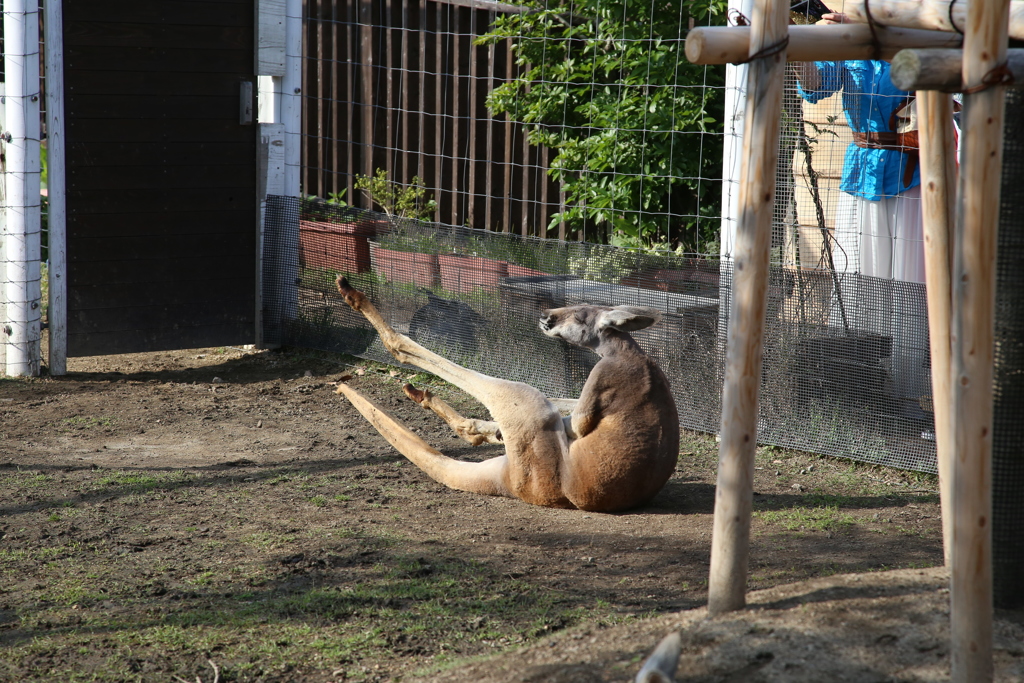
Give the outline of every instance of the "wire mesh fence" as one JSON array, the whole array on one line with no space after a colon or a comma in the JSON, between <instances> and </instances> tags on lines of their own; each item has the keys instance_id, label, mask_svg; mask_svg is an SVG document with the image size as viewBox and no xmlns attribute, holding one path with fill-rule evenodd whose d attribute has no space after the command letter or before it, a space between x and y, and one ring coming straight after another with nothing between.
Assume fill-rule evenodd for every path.
<instances>
[{"instance_id":1,"label":"wire mesh fence","mask_svg":"<svg viewBox=\"0 0 1024 683\"><path fill-rule=\"evenodd\" d=\"M277 196L268 215L265 250L268 270L284 275L265 279L265 341L349 353L384 362L394 362L369 325L340 299L333 282L340 273L369 295L395 329L451 360L484 373L530 383L551 397L577 397L597 356L541 334L537 328L541 309L581 303L646 305L662 311L663 321L633 336L670 377L683 427L709 432L718 430L732 262L726 259L624 250L613 246L548 240L410 220L391 220L377 213ZM834 322L832 280L775 265L771 270L759 441L914 470L936 471L926 365L901 367L900 359L927 355L915 337L892 333L888 318L862 312L894 305L924 320L921 288L890 280L840 275L841 289L855 289L862 305L848 309L849 331ZM901 393L922 392L914 402L902 400Z\"/></svg>"},{"instance_id":2,"label":"wire mesh fence","mask_svg":"<svg viewBox=\"0 0 1024 683\"><path fill-rule=\"evenodd\" d=\"M378 208L356 188L356 179L383 172L400 185L421 183L437 201L430 218L445 224L604 243L616 232L653 241L684 243L694 252L717 231L721 135L713 131L715 117L720 117L724 68L694 67L683 56L683 41L690 22L707 17L708 9L684 3L668 12L632 2L516 5L480 1L412 0L384 5L357 0L328 3L310 0L305 34L303 192L369 209Z\"/></svg>"},{"instance_id":3,"label":"wire mesh fence","mask_svg":"<svg viewBox=\"0 0 1024 683\"><path fill-rule=\"evenodd\" d=\"M337 309L331 275L352 272L403 332L471 367L532 383L553 396L577 393L594 359L539 337L535 330L537 307L574 302L631 303L656 301L666 320L640 340L674 380L683 426L717 432L736 220L745 79L743 68L691 66L682 51L691 27L743 19L723 2L685 2L665 7L623 0L546 0L526 5L419 0L380 6L354 0L347 3L309 3L306 27L304 192L330 201L305 199L289 208L297 251L287 272L303 283L280 327L281 340L320 339L319 344L387 359L360 321ZM892 86L885 62L832 62L794 65L787 74L780 145L759 437L762 441L926 471L935 471L920 207L912 99ZM434 220L431 224L385 218L368 209ZM347 347L328 329L345 318ZM399 210L398 196L419 192L411 210ZM366 180L379 174L387 181L385 193ZM557 237L575 242L547 242L530 237Z\"/></svg>"}]
</instances>

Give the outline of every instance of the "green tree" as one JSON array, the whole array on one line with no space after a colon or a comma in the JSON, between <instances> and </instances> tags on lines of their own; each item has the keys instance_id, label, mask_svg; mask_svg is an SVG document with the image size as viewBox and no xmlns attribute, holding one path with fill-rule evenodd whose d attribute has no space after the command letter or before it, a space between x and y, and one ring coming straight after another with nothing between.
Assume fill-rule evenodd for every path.
<instances>
[{"instance_id":1,"label":"green tree","mask_svg":"<svg viewBox=\"0 0 1024 683\"><path fill-rule=\"evenodd\" d=\"M715 126L721 118L724 69L691 65L684 56L684 37L691 18L700 25L724 16L726 0L678 0L674 2L627 0L553 0L545 4L528 1L529 11L501 16L480 40L482 44L510 39L516 61L523 69L519 78L493 89L487 102L492 111L526 123L530 144L545 145L556 152L549 172L566 189L567 210L555 216L552 224L565 220L575 229L613 229L607 239L644 246L667 241L693 252L717 237L717 222L700 217L719 216L722 138Z\"/></svg>"}]
</instances>

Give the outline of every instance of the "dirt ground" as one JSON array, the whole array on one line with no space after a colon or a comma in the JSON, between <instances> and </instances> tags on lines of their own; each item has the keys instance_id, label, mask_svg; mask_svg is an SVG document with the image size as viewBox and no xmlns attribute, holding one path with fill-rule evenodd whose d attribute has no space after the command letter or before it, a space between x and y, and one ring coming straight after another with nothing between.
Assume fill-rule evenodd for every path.
<instances>
[{"instance_id":1,"label":"dirt ground","mask_svg":"<svg viewBox=\"0 0 1024 683\"><path fill-rule=\"evenodd\" d=\"M807 673L832 661L856 661L845 680L942 680L949 663L943 617L942 549L935 478L772 448L759 449L749 584L754 591L811 579L836 583L830 590L815 584L754 595L761 608L731 619L704 621L717 448L712 435L685 434L677 472L650 506L612 515L531 507L518 501L453 492L436 484L393 451L331 386L342 373L361 373L353 383L438 448L455 457L478 459L495 455L501 447L470 447L400 392L410 373L355 359L306 351L223 348L72 359L66 376L0 382L0 680L215 680L264 681L396 680L623 681L634 675L641 655L670 627L689 628L680 680L826 680ZM1024 631L1005 613L999 623L998 680L1024 680ZM484 416L473 402L436 383L433 389L471 416ZM532 648L512 660L478 660L523 646ZM474 674L456 668L471 658Z\"/></svg>"}]
</instances>

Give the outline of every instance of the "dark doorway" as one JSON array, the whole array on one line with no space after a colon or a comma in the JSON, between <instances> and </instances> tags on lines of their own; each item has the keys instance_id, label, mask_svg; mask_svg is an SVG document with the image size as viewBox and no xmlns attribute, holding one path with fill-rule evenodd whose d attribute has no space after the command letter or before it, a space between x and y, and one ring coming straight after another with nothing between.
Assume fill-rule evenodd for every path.
<instances>
[{"instance_id":1,"label":"dark doorway","mask_svg":"<svg viewBox=\"0 0 1024 683\"><path fill-rule=\"evenodd\" d=\"M152 0L64 0L65 100L67 166L68 356L79 356L250 343L256 338L256 125L241 122L240 103L245 82L254 85L254 3L250 0L156 2Z\"/></svg>"}]
</instances>

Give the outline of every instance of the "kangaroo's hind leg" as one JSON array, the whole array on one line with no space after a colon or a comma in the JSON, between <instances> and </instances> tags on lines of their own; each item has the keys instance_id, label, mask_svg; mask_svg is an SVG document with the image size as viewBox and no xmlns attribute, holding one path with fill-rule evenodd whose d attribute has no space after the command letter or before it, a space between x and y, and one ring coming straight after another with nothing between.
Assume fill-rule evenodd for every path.
<instances>
[{"instance_id":1,"label":"kangaroo's hind leg","mask_svg":"<svg viewBox=\"0 0 1024 683\"><path fill-rule=\"evenodd\" d=\"M455 489L487 495L513 496L504 483L508 460L504 455L479 462L465 462L448 457L436 450L369 399L345 383L344 378L338 385L337 393L344 395L392 446L436 481Z\"/></svg>"}]
</instances>

